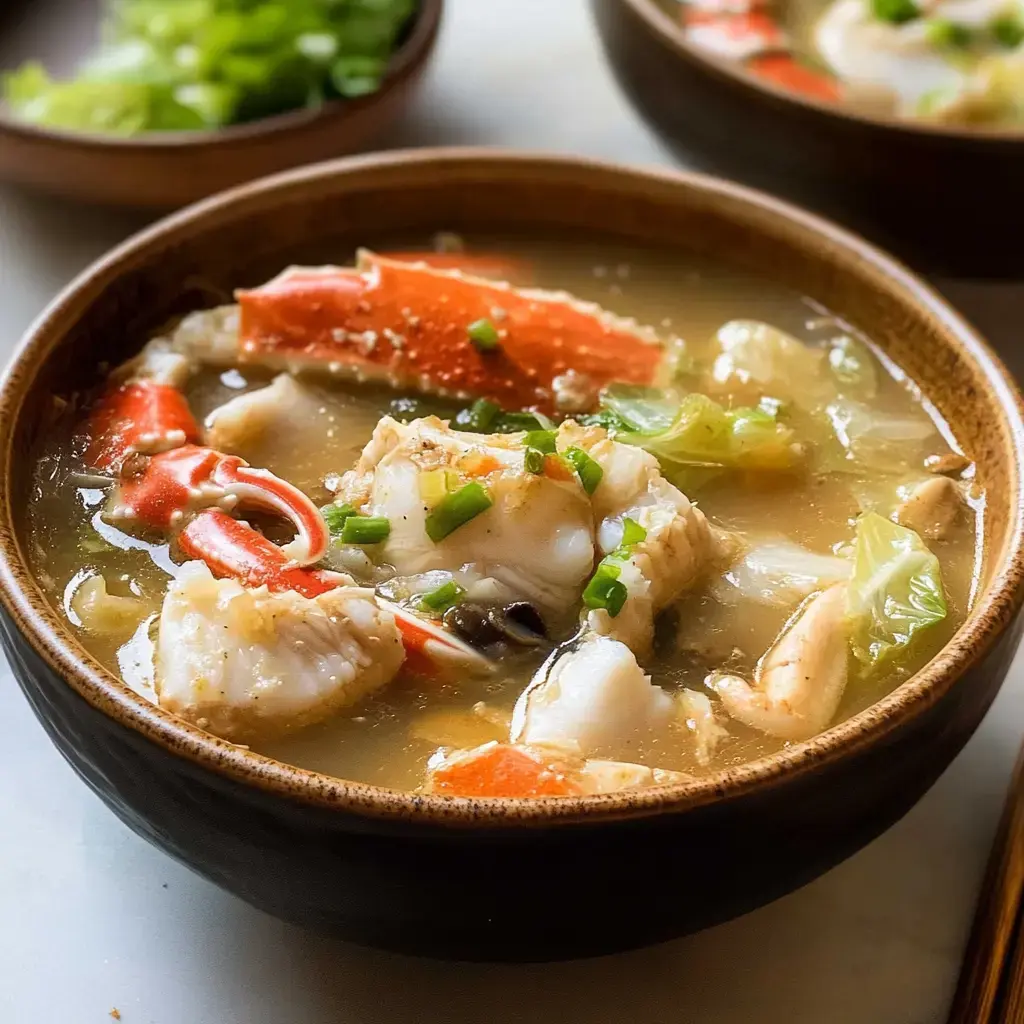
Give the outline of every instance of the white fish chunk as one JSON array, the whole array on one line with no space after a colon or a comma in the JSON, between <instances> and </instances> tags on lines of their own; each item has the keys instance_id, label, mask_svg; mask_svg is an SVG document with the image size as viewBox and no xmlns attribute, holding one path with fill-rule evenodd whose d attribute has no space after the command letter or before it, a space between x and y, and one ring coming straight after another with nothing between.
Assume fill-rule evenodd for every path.
<instances>
[{"instance_id":1,"label":"white fish chunk","mask_svg":"<svg viewBox=\"0 0 1024 1024\"><path fill-rule=\"evenodd\" d=\"M585 428L567 422L559 429L558 446L560 452L573 445L583 448L601 467L604 474L592 497L599 554L609 554L621 544L624 518L630 518L644 529L647 536L633 547L628 558L619 561L620 579L629 594L621 611L613 618L605 608L589 611L586 624L594 631L623 641L642 659L648 652L652 643L654 616L698 581L712 563L721 557L722 547L701 511L685 495L663 477L656 458L643 449L611 440L601 428Z\"/></svg>"},{"instance_id":2,"label":"white fish chunk","mask_svg":"<svg viewBox=\"0 0 1024 1024\"><path fill-rule=\"evenodd\" d=\"M590 502L578 481L560 481L525 471L525 450L518 435L485 435L451 430L440 420L431 416L404 425L389 417L382 418L355 468L343 477L337 497L370 515L387 517L391 525L390 535L379 551L380 560L394 567L400 576L413 576L433 570L455 572L468 567L479 576L497 580L547 612L562 612L576 603L594 564L594 531ZM435 543L425 531L430 505L423 495L421 476L435 470L451 471L458 487L473 479L487 487L494 505ZM483 462L494 467L482 475L464 475Z\"/></svg>"},{"instance_id":3,"label":"white fish chunk","mask_svg":"<svg viewBox=\"0 0 1024 1024\"><path fill-rule=\"evenodd\" d=\"M782 739L796 741L810 738L827 727L834 716L846 686L848 673L848 650L846 621L847 585L837 584L811 598L797 613L756 667L753 685L736 675L712 674L706 684L718 693L728 713L742 723Z\"/></svg>"},{"instance_id":4,"label":"white fish chunk","mask_svg":"<svg viewBox=\"0 0 1024 1024\"><path fill-rule=\"evenodd\" d=\"M392 615L377 605L370 590L346 585L310 599L291 591L271 593L266 587L248 589L233 580L216 580L203 562L186 562L167 592L160 617L156 657L155 687L159 705L221 737L236 740L282 733L320 721L378 689L394 678L404 658L404 649Z\"/></svg>"},{"instance_id":5,"label":"white fish chunk","mask_svg":"<svg viewBox=\"0 0 1024 1024\"><path fill-rule=\"evenodd\" d=\"M652 684L627 645L607 637L589 634L567 650L556 652L520 697L514 709L510 734L513 743L552 747L587 757L625 758L644 739L669 726L678 717L674 699L661 688Z\"/></svg>"}]
</instances>

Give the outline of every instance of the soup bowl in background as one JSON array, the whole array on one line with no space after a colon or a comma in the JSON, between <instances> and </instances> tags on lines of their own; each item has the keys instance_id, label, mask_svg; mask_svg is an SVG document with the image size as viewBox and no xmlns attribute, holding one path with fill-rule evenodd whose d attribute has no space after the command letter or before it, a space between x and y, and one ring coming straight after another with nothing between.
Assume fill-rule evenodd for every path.
<instances>
[{"instance_id":1,"label":"soup bowl in background","mask_svg":"<svg viewBox=\"0 0 1024 1024\"><path fill-rule=\"evenodd\" d=\"M889 827L926 791L975 729L996 694L1019 641L1024 574L1024 429L1020 398L1005 369L972 329L921 282L877 250L821 220L733 184L673 172L645 172L571 159L480 151L436 150L357 158L295 171L223 194L159 222L97 262L67 288L34 325L15 355L0 388L0 632L16 677L51 739L87 783L130 828L231 892L281 918L382 947L455 958L546 959L602 953L677 936L742 913L809 881ZM211 736L142 699L92 658L54 611L29 568L25 517L36 441L45 430L52 397L96 380L98 360L119 360L167 318L265 276L288 261L391 233L422 234L439 229L472 232L599 233L609 239L666 245L752 271L812 297L869 334L925 390L975 461L988 498L981 577L973 608L951 641L928 665L876 704L806 743L706 777L655 789L575 798L469 799L391 791L298 769Z\"/></svg>"},{"instance_id":2,"label":"soup bowl in background","mask_svg":"<svg viewBox=\"0 0 1024 1024\"><path fill-rule=\"evenodd\" d=\"M653 0L590 0L602 43L619 84L647 122L690 161L696 159L706 168L790 197L854 225L924 269L937 273L1015 277L1024 271L1024 249L1016 242L1024 228L1024 207L1017 198L1024 175L1024 129L938 125L904 118L866 115L846 105L809 98L745 71L738 62L716 58L687 42L682 25Z\"/></svg>"}]
</instances>

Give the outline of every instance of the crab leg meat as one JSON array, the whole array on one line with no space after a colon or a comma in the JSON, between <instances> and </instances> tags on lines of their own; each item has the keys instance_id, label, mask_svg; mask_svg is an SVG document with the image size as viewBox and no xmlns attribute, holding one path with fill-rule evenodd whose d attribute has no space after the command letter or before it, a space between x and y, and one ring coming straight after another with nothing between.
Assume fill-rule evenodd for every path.
<instances>
[{"instance_id":1,"label":"crab leg meat","mask_svg":"<svg viewBox=\"0 0 1024 1024\"><path fill-rule=\"evenodd\" d=\"M452 271L444 271L361 252L357 268L292 269L259 288L237 293L241 308L240 359L279 366L322 366L336 373L444 395L486 397L508 408L535 408L549 413L555 409L554 381L571 369L590 380L595 389L613 380L643 384L654 381L664 353L653 331L563 293L519 289Z\"/></svg>"},{"instance_id":2,"label":"crab leg meat","mask_svg":"<svg viewBox=\"0 0 1024 1024\"><path fill-rule=\"evenodd\" d=\"M90 445L85 457L88 464L101 469L118 470L128 455L134 452L149 454L166 451L187 443L199 441L199 428L183 395L174 386L147 379L129 381L108 391L101 400L89 422Z\"/></svg>"}]
</instances>

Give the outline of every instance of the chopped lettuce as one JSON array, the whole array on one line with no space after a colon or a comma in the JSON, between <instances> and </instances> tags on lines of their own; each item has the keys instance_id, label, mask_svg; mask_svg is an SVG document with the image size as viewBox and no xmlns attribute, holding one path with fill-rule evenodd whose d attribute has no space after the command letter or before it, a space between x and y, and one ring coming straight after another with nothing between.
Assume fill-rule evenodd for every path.
<instances>
[{"instance_id":1,"label":"chopped lettuce","mask_svg":"<svg viewBox=\"0 0 1024 1024\"><path fill-rule=\"evenodd\" d=\"M377 90L402 29L416 7L416 0L269 0L110 0L106 7L101 47L69 81L54 81L37 62L29 62L4 78L4 97L15 115L25 121L65 129L124 135L142 132L209 128L249 120L337 98L358 96Z\"/></svg>"},{"instance_id":2,"label":"chopped lettuce","mask_svg":"<svg viewBox=\"0 0 1024 1024\"><path fill-rule=\"evenodd\" d=\"M826 407L825 413L832 427L835 440L841 449L837 460L832 460L827 469L852 471L867 469L874 473L891 474L905 474L910 465L919 464L923 443L937 439L937 428L922 410L896 415L888 413L851 399L840 398Z\"/></svg>"},{"instance_id":3,"label":"chopped lettuce","mask_svg":"<svg viewBox=\"0 0 1024 1024\"><path fill-rule=\"evenodd\" d=\"M619 441L639 446L655 455L667 476L681 486L696 486L722 470L790 470L801 464L804 451L795 443L792 429L778 422L775 409L742 407L729 410L705 395L697 393L681 395L677 392L614 384L602 393L600 411L592 416L582 418L583 422L603 426Z\"/></svg>"},{"instance_id":4,"label":"chopped lettuce","mask_svg":"<svg viewBox=\"0 0 1024 1024\"><path fill-rule=\"evenodd\" d=\"M852 649L860 661L872 667L881 664L909 645L917 633L943 620L948 612L938 559L914 531L896 524L875 513L866 513L858 519L854 555L854 570L848 593Z\"/></svg>"}]
</instances>

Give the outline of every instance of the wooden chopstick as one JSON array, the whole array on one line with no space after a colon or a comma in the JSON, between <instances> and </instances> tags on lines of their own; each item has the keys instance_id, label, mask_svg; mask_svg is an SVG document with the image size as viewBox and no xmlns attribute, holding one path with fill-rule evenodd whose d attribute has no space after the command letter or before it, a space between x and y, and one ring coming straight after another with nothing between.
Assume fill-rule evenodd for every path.
<instances>
[{"instance_id":1,"label":"wooden chopstick","mask_svg":"<svg viewBox=\"0 0 1024 1024\"><path fill-rule=\"evenodd\" d=\"M984 878L976 912L949 1018L949 1024L1020 1024L1024 1021L1024 935L1021 931L1020 920L1024 895L1024 750L1023 746L1014 771L999 827Z\"/></svg>"}]
</instances>

